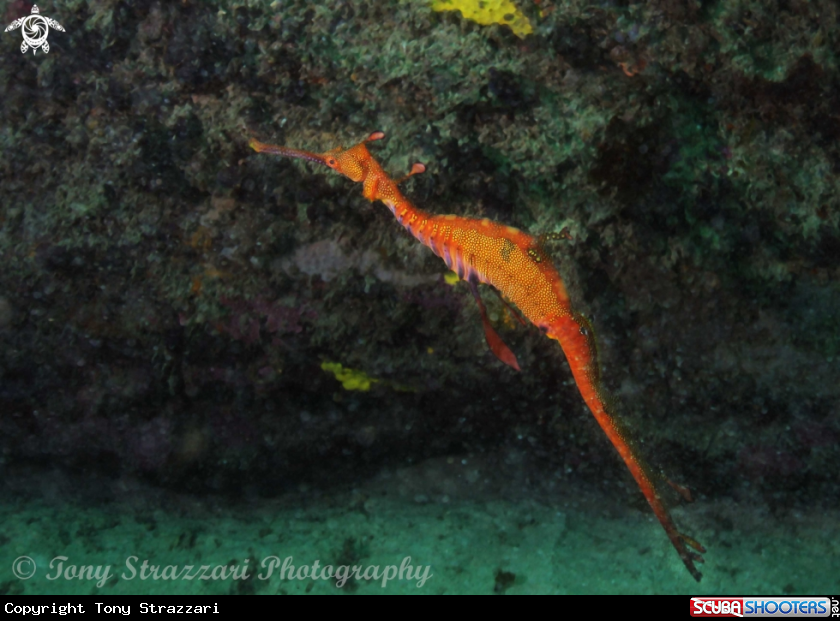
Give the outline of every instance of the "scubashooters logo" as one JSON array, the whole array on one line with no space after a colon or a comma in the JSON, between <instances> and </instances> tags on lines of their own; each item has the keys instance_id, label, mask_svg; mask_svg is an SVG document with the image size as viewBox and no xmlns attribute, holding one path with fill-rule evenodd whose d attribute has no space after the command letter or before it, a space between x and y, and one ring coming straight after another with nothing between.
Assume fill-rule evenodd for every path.
<instances>
[{"instance_id":1,"label":"scubashooters logo","mask_svg":"<svg viewBox=\"0 0 840 621\"><path fill-rule=\"evenodd\" d=\"M5 33L21 27L23 39L21 46L21 52L25 54L31 47L34 55L40 47L47 54L50 48L47 39L50 27L61 32L65 31L63 27L54 19L47 17L41 16L37 5L33 5L29 16L16 19L6 27Z\"/></svg>"},{"instance_id":2,"label":"scubashooters logo","mask_svg":"<svg viewBox=\"0 0 840 621\"><path fill-rule=\"evenodd\" d=\"M690 616L695 617L769 617L792 618L829 617L829 598L823 597L692 597L690 601Z\"/></svg>"}]
</instances>

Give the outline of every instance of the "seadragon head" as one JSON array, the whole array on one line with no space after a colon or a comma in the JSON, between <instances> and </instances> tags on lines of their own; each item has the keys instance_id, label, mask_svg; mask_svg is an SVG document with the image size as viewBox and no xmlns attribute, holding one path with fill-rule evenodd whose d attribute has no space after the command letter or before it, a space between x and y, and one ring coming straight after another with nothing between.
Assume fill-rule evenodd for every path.
<instances>
[{"instance_id":1,"label":"seadragon head","mask_svg":"<svg viewBox=\"0 0 840 621\"><path fill-rule=\"evenodd\" d=\"M386 135L381 130L372 133L363 141L352 147L345 149L340 146L323 153L317 153L281 146L266 144L260 142L252 138L249 142L249 146L254 150L260 153L266 153L307 160L325 165L335 170L355 182L363 181L373 160L367 148L366 143L383 139Z\"/></svg>"}]
</instances>

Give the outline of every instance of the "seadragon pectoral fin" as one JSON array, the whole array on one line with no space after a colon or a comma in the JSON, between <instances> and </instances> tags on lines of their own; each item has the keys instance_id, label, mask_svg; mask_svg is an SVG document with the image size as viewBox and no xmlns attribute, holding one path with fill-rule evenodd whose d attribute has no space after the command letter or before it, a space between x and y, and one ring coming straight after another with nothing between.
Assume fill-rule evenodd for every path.
<instances>
[{"instance_id":1,"label":"seadragon pectoral fin","mask_svg":"<svg viewBox=\"0 0 840 621\"><path fill-rule=\"evenodd\" d=\"M488 317L485 306L479 294L476 281L472 278L467 281L479 307L484 329L486 341L491 350L498 359L518 371L522 371L514 354L497 333L492 326Z\"/></svg>"}]
</instances>

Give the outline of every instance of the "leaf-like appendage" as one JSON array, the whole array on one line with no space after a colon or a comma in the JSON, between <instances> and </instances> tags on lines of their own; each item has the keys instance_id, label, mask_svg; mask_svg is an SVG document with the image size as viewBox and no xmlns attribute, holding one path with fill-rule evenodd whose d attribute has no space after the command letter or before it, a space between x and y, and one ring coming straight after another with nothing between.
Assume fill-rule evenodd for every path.
<instances>
[{"instance_id":1,"label":"leaf-like appendage","mask_svg":"<svg viewBox=\"0 0 840 621\"><path fill-rule=\"evenodd\" d=\"M28 49L28 46L24 41L21 45L21 52L25 54Z\"/></svg>"},{"instance_id":2,"label":"leaf-like appendage","mask_svg":"<svg viewBox=\"0 0 840 621\"><path fill-rule=\"evenodd\" d=\"M48 53L49 51L49 46L48 42L45 41L42 47L44 53Z\"/></svg>"},{"instance_id":3,"label":"leaf-like appendage","mask_svg":"<svg viewBox=\"0 0 840 621\"><path fill-rule=\"evenodd\" d=\"M23 20L22 18L18 18L6 27L5 32L8 32L18 28L22 25Z\"/></svg>"},{"instance_id":4,"label":"leaf-like appendage","mask_svg":"<svg viewBox=\"0 0 840 621\"><path fill-rule=\"evenodd\" d=\"M56 20L49 18L45 18L50 27L56 30L64 32L65 30Z\"/></svg>"}]
</instances>

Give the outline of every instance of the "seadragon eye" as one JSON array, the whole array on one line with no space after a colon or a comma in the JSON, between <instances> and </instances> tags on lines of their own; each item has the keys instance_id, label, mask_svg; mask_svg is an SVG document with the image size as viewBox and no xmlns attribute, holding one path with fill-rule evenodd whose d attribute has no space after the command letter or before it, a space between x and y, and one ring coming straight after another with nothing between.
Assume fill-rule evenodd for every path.
<instances>
[{"instance_id":1,"label":"seadragon eye","mask_svg":"<svg viewBox=\"0 0 840 621\"><path fill-rule=\"evenodd\" d=\"M337 164L337 160L333 157L329 157L326 159L326 163L330 168L335 168Z\"/></svg>"}]
</instances>

